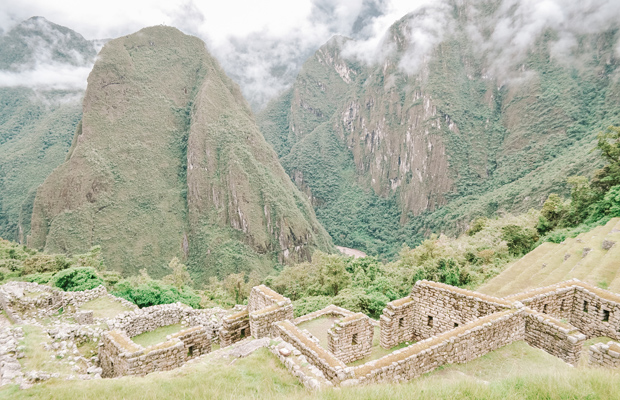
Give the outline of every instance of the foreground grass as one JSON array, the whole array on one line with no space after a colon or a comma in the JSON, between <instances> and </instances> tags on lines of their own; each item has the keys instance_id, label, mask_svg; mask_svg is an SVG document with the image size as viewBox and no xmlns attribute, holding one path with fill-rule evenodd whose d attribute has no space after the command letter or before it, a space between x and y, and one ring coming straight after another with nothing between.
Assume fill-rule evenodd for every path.
<instances>
[{"instance_id":1,"label":"foreground grass","mask_svg":"<svg viewBox=\"0 0 620 400\"><path fill-rule=\"evenodd\" d=\"M192 365L175 371L152 374L143 378L129 377L90 381L51 381L20 392L15 386L0 390L0 399L204 399L349 399L353 400L372 399L551 399L620 399L620 374L616 371L586 368L572 368L540 350L531 348L523 343L515 343L468 364L447 366L405 384L389 384L326 390L315 394L307 391L288 373L277 359L266 349L262 349L247 358L236 361L224 360Z\"/></svg>"}]
</instances>

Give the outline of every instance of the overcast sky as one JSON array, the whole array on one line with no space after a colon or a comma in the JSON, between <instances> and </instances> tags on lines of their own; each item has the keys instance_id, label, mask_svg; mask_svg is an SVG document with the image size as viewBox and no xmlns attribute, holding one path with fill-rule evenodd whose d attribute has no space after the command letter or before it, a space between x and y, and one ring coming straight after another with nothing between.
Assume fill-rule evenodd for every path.
<instances>
[{"instance_id":1,"label":"overcast sky","mask_svg":"<svg viewBox=\"0 0 620 400\"><path fill-rule=\"evenodd\" d=\"M204 39L209 49L218 59L231 77L241 85L244 93L255 106L262 104L286 88L294 78L302 63L306 59L333 35L338 34L362 39L382 35L393 22L431 0L226 0L222 1L162 0L108 0L102 1L66 0L2 0L0 7L0 29L6 31L16 24L32 16L42 16L53 22L73 29L88 39L114 38L134 32L144 27L161 24L173 26Z\"/></svg>"},{"instance_id":2,"label":"overcast sky","mask_svg":"<svg viewBox=\"0 0 620 400\"><path fill-rule=\"evenodd\" d=\"M257 109L289 86L305 60L332 36L338 34L355 38L354 51L346 53L369 62L377 62L383 57L381 41L390 25L408 13L428 6L415 17L409 25L410 46L400 65L407 73L415 73L429 52L450 32L453 12L447 0L149 0L108 0L102 1L66 0L0 0L0 30L6 31L16 24L35 15L72 29L89 39L113 38L132 33L144 27L161 24L177 27L186 33L196 35L205 41L209 50L220 62L229 76L239 83L247 99ZM495 14L486 18L473 18L478 25L467 28L473 42L491 61L491 73L500 77L508 70L519 63L538 35L549 27L559 33L552 50L554 55L568 55L576 47L578 34L605 30L620 23L620 0L501 0L501 5ZM47 76L63 85L85 87L88 65L75 74L68 68L64 74L58 67L42 61L36 65L36 70L0 75L0 86L28 83L36 84ZM620 40L616 46L620 57Z\"/></svg>"}]
</instances>

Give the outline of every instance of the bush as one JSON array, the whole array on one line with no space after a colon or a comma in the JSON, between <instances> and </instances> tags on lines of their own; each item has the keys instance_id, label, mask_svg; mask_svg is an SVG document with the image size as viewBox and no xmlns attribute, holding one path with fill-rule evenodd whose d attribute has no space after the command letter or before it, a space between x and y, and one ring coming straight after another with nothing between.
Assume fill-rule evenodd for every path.
<instances>
[{"instance_id":1,"label":"bush","mask_svg":"<svg viewBox=\"0 0 620 400\"><path fill-rule=\"evenodd\" d=\"M103 280L98 275L93 267L79 267L75 268L70 268L57 273L52 280L52 285L66 291L81 291L93 289L103 284Z\"/></svg>"},{"instance_id":2,"label":"bush","mask_svg":"<svg viewBox=\"0 0 620 400\"><path fill-rule=\"evenodd\" d=\"M502 228L502 239L506 241L510 253L516 256L524 255L532 249L539 238L537 233L532 229L523 227L516 225L508 225L503 227Z\"/></svg>"},{"instance_id":3,"label":"bush","mask_svg":"<svg viewBox=\"0 0 620 400\"><path fill-rule=\"evenodd\" d=\"M50 255L38 254L24 260L23 263L22 275L28 275L38 273L57 272L70 267L72 263L63 255Z\"/></svg>"},{"instance_id":4,"label":"bush","mask_svg":"<svg viewBox=\"0 0 620 400\"><path fill-rule=\"evenodd\" d=\"M186 304L194 308L200 308L201 297L188 287L185 287L179 290L175 287L156 280L151 280L147 282L135 285L126 279L117 284L113 294L126 299L136 304L141 308L162 304L168 304L178 302Z\"/></svg>"},{"instance_id":5,"label":"bush","mask_svg":"<svg viewBox=\"0 0 620 400\"><path fill-rule=\"evenodd\" d=\"M294 306L295 317L303 316L307 314L324 308L331 304L332 304L332 298L328 296L307 296L293 302Z\"/></svg>"},{"instance_id":6,"label":"bush","mask_svg":"<svg viewBox=\"0 0 620 400\"><path fill-rule=\"evenodd\" d=\"M33 274L25 276L21 278L20 279L26 282L34 282L40 284L48 284L52 279L55 273L51 272L46 272L48 273Z\"/></svg>"}]
</instances>

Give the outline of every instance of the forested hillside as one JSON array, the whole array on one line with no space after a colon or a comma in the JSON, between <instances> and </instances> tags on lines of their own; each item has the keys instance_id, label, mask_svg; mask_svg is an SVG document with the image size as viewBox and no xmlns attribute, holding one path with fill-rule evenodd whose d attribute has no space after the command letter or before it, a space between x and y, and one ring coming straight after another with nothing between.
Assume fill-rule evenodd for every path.
<instances>
[{"instance_id":1,"label":"forested hillside","mask_svg":"<svg viewBox=\"0 0 620 400\"><path fill-rule=\"evenodd\" d=\"M81 117L81 100L83 88L73 82L58 82L57 78L68 71L89 70L96 54L95 45L70 29L54 24L40 17L33 17L0 36L0 237L24 242L29 231L32 206L36 189L56 166L62 163L70 146L73 135Z\"/></svg>"},{"instance_id":2,"label":"forested hillside","mask_svg":"<svg viewBox=\"0 0 620 400\"><path fill-rule=\"evenodd\" d=\"M277 264L309 259L315 249L332 250L331 238L316 220L313 210L280 166L275 154L264 140L254 122L252 114L236 85L226 76L201 40L169 27L152 27L107 43L101 51L90 75L83 105L83 116L64 164L57 168L37 191L33 209L29 246L49 252L74 254L87 251L91 246L100 245L107 266L132 276L145 267L155 278L167 275L170 258L177 257L187 263L194 279L203 284L210 276L224 277L232 273L267 273Z\"/></svg>"},{"instance_id":3,"label":"forested hillside","mask_svg":"<svg viewBox=\"0 0 620 400\"><path fill-rule=\"evenodd\" d=\"M476 217L505 212L524 212L531 207L540 207L550 192L568 194L567 176L588 175L601 164L594 153L597 133L618 122L620 111L619 62L614 49L620 38L617 24L605 24L585 30L579 20L568 26L555 26L543 21L540 29L518 43L502 37L507 26L521 34L519 27L531 34L526 5L518 2L511 7L500 1L444 1L406 16L392 26L375 52L361 53L355 41L335 37L306 62L293 87L273 102L258 117L264 135L278 153L283 166L298 186L311 198L319 219L337 243L390 259L404 242L412 246L433 232L459 233ZM582 19L590 18L586 9Z\"/></svg>"}]
</instances>

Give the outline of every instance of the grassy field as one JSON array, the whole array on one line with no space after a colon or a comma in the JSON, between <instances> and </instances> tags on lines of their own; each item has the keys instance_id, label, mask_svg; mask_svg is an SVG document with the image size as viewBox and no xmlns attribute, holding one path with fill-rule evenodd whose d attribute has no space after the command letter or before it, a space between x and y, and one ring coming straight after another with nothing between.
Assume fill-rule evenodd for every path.
<instances>
[{"instance_id":1,"label":"grassy field","mask_svg":"<svg viewBox=\"0 0 620 400\"><path fill-rule=\"evenodd\" d=\"M90 301L83 304L79 308L81 311L92 310L94 318L112 318L121 313L132 310L133 308L127 307L120 303L103 296L96 299Z\"/></svg>"},{"instance_id":2,"label":"grassy field","mask_svg":"<svg viewBox=\"0 0 620 400\"><path fill-rule=\"evenodd\" d=\"M41 328L29 325L23 326L24 337L19 344L25 346L24 354L26 356L20 360L23 372L30 371L42 371L50 373L64 373L69 374L71 370L68 364L60 364L54 358L54 353L45 349L42 344L48 339L46 335Z\"/></svg>"},{"instance_id":3,"label":"grassy field","mask_svg":"<svg viewBox=\"0 0 620 400\"><path fill-rule=\"evenodd\" d=\"M581 367L573 368L540 350L530 347L521 341L498 350L467 364L447 366L405 384L368 386L324 391L316 394L306 391L269 351L262 349L245 359L240 359L233 364L228 360L212 360L206 358L204 363L195 364L173 371L151 374L143 378L127 377L109 380L77 381L50 381L27 390L19 390L15 385L0 390L0 399L149 399L298 399L489 399L620 399L620 376L617 371Z\"/></svg>"},{"instance_id":4,"label":"grassy field","mask_svg":"<svg viewBox=\"0 0 620 400\"><path fill-rule=\"evenodd\" d=\"M602 245L605 240L616 243L620 242L620 218L613 218L606 225L597 227L574 238L569 238L559 244L545 243L507 267L504 271L477 290L484 293L502 297L520 292L529 289L546 286L574 278L584 281L596 286L618 292L620 288L620 274L618 274L618 260L620 260L620 246L615 245L608 250L603 249Z\"/></svg>"},{"instance_id":5,"label":"grassy field","mask_svg":"<svg viewBox=\"0 0 620 400\"><path fill-rule=\"evenodd\" d=\"M152 331L143 333L134 337L132 337L132 341L144 347L148 347L165 341L167 336L175 333L183 329L185 327L181 323L175 324L160 327Z\"/></svg>"}]
</instances>

